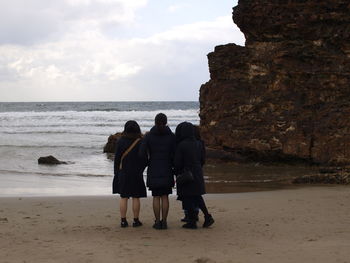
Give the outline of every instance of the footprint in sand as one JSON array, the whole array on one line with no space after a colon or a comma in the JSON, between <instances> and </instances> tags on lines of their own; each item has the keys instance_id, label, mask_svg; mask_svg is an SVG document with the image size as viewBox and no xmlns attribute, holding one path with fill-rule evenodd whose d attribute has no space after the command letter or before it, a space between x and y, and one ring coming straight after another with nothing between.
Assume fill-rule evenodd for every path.
<instances>
[{"instance_id":1,"label":"footprint in sand","mask_svg":"<svg viewBox=\"0 0 350 263\"><path fill-rule=\"evenodd\" d=\"M202 257L204 258L199 258L193 261L196 263L213 263L217 262L209 258L206 258Z\"/></svg>"},{"instance_id":2,"label":"footprint in sand","mask_svg":"<svg viewBox=\"0 0 350 263\"><path fill-rule=\"evenodd\" d=\"M97 226L96 225L95 230L106 232L111 231L111 228L103 226Z\"/></svg>"},{"instance_id":3,"label":"footprint in sand","mask_svg":"<svg viewBox=\"0 0 350 263\"><path fill-rule=\"evenodd\" d=\"M0 222L4 223L8 223L8 219L6 218L0 218Z\"/></svg>"}]
</instances>

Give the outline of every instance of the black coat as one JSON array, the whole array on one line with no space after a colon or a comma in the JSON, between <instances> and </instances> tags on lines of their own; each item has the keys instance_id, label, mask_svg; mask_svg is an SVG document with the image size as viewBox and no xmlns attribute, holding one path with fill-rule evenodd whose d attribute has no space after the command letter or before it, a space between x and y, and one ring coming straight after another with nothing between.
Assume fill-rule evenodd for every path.
<instances>
[{"instance_id":1,"label":"black coat","mask_svg":"<svg viewBox=\"0 0 350 263\"><path fill-rule=\"evenodd\" d=\"M181 128L181 142L177 145L175 154L174 163L176 173L179 174L185 170L183 169L187 169L191 171L194 177L194 181L181 186L177 186L177 192L178 196L196 196L205 194L205 185L202 166L204 165L205 159L205 148L203 142L195 139L194 134L193 125L190 123L184 123Z\"/></svg>"},{"instance_id":2,"label":"black coat","mask_svg":"<svg viewBox=\"0 0 350 263\"><path fill-rule=\"evenodd\" d=\"M147 186L151 189L167 188L175 186L174 185L173 160L175 152L175 136L172 132L169 127L159 128L155 125L150 131L144 138L141 145L140 151L140 155L147 156L148 160L147 177Z\"/></svg>"},{"instance_id":3,"label":"black coat","mask_svg":"<svg viewBox=\"0 0 350 263\"><path fill-rule=\"evenodd\" d=\"M119 167L122 155L129 147L135 140L136 138L129 137L123 136L117 141L116 148L114 164L114 172L113 189L113 193L119 193L123 197L147 197L146 189L143 177L143 172L146 166L146 160L139 155L139 150L141 143L141 141L137 143L134 147L125 157L122 162L122 168L120 171Z\"/></svg>"}]
</instances>

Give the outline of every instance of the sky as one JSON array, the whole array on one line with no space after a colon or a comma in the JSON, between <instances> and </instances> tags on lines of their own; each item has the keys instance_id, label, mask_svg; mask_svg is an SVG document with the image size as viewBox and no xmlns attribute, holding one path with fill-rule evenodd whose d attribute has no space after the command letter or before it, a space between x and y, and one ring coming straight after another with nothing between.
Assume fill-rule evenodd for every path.
<instances>
[{"instance_id":1,"label":"sky","mask_svg":"<svg viewBox=\"0 0 350 263\"><path fill-rule=\"evenodd\" d=\"M244 45L244 36L232 21L232 7L238 4L236 0L101 0L13 0L0 2L0 101L177 101L198 101L200 85L209 80L207 54L213 51L215 46L230 43Z\"/></svg>"}]
</instances>

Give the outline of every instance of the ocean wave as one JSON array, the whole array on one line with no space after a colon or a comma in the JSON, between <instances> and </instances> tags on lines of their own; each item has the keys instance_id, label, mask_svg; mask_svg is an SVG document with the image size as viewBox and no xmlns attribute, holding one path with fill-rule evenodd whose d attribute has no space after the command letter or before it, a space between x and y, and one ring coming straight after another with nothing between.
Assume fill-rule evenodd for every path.
<instances>
[{"instance_id":1,"label":"ocean wave","mask_svg":"<svg viewBox=\"0 0 350 263\"><path fill-rule=\"evenodd\" d=\"M98 147L94 146L88 146L70 145L20 145L12 144L14 145L8 144L0 144L0 147L4 147L23 148L40 148L38 149L45 148L67 148L80 149L93 150L97 150L101 151L101 150L103 146Z\"/></svg>"},{"instance_id":2,"label":"ocean wave","mask_svg":"<svg viewBox=\"0 0 350 263\"><path fill-rule=\"evenodd\" d=\"M157 101L155 102L38 102L4 103L0 102L0 112L49 112L60 111L64 112L71 111L81 112L100 111L104 111L108 112L113 111L117 112L122 111L163 111L175 109L181 109L185 110L190 109L199 109L199 101Z\"/></svg>"},{"instance_id":3,"label":"ocean wave","mask_svg":"<svg viewBox=\"0 0 350 263\"><path fill-rule=\"evenodd\" d=\"M66 131L22 131L20 132L1 132L0 134L17 135L37 135L35 134L41 135L39 134L43 135L47 134L48 135L57 134L61 134L78 135L88 135L105 137L110 135L106 133L100 133L84 132Z\"/></svg>"},{"instance_id":4,"label":"ocean wave","mask_svg":"<svg viewBox=\"0 0 350 263\"><path fill-rule=\"evenodd\" d=\"M0 174L11 174L15 175L19 174L22 175L26 175L31 174L29 175L45 176L49 176L68 177L74 176L81 177L93 177L97 178L106 177L111 177L112 175L99 174L79 173L60 173L40 172L32 171L12 170L1 170L0 168Z\"/></svg>"}]
</instances>

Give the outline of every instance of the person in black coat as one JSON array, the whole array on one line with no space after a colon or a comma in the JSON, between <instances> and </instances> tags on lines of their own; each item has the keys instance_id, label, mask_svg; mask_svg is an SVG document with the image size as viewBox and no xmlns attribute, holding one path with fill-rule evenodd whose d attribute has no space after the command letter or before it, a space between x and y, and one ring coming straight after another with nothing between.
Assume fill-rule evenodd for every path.
<instances>
[{"instance_id":1,"label":"person in black coat","mask_svg":"<svg viewBox=\"0 0 350 263\"><path fill-rule=\"evenodd\" d=\"M203 141L195 139L195 133L194 126L190 123L186 122L181 124L179 133L180 141L176 148L174 163L176 174L180 174L187 170L192 173L194 180L182 185L177 185L177 193L180 200L182 200L184 209L188 212L188 222L182 226L185 228L197 228L196 221L196 214L195 210L198 206L204 214L205 220L202 227L208 227L214 223L213 217L209 214L202 195L205 194L205 186L202 167L205 162L205 149Z\"/></svg>"},{"instance_id":2,"label":"person in black coat","mask_svg":"<svg viewBox=\"0 0 350 263\"><path fill-rule=\"evenodd\" d=\"M141 137L142 137L140 128L136 121L129 121L125 124L122 137L117 141L114 164L113 194L119 193L121 198L120 201L121 227L127 227L128 223L126 218L128 198L132 197L132 202L134 218L133 227L137 227L142 225L139 219L140 207L140 198L147 197L146 189L143 177L143 172L146 166L146 160L139 155L139 150L141 142Z\"/></svg>"},{"instance_id":3,"label":"person in black coat","mask_svg":"<svg viewBox=\"0 0 350 263\"><path fill-rule=\"evenodd\" d=\"M181 141L183 139L181 135L181 127L185 124L188 122L181 122L176 126L175 133L176 141L176 145L178 145ZM182 204L182 208L183 210L185 215L184 218L181 219L181 222L188 222L189 220L188 213L184 206L183 202ZM196 219L197 222L199 220L198 216L199 212L199 208L197 206L195 209ZM197 130L195 129L195 138L197 138ZM177 200L181 200L181 196L178 196ZM198 130L198 136L199 134L199 128ZM195 127L196 129L196 126L194 126Z\"/></svg>"},{"instance_id":4,"label":"person in black coat","mask_svg":"<svg viewBox=\"0 0 350 263\"><path fill-rule=\"evenodd\" d=\"M153 226L156 229L167 229L167 219L169 208L169 200L168 195L172 193L172 188L174 185L173 160L175 152L175 136L167 125L167 115L160 113L155 116L155 126L151 128L150 132L144 137L140 150L140 154L143 156L147 156L148 160L147 177L147 185L152 192L153 200L153 209L155 218L155 222Z\"/></svg>"}]
</instances>

